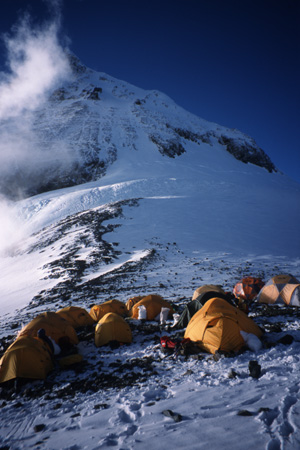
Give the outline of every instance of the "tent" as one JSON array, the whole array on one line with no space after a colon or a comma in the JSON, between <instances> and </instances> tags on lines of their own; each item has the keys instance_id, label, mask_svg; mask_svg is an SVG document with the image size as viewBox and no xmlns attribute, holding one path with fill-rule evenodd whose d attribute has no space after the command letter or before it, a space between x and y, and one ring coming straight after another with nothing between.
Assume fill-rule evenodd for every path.
<instances>
[{"instance_id":1,"label":"tent","mask_svg":"<svg viewBox=\"0 0 300 450\"><path fill-rule=\"evenodd\" d=\"M264 283L261 278L251 277L245 277L235 284L233 291L233 295L234 294L236 298L244 300L248 302L253 301L257 296L264 285Z\"/></svg>"},{"instance_id":2,"label":"tent","mask_svg":"<svg viewBox=\"0 0 300 450\"><path fill-rule=\"evenodd\" d=\"M255 322L239 309L229 304L226 300L219 298L212 298L206 302L204 306L192 317L186 329L184 336L194 342L203 350L213 354L219 351L227 352L238 351L245 345L245 341L241 335L240 331L253 334L260 338L264 332L255 323Z\"/></svg>"},{"instance_id":3,"label":"tent","mask_svg":"<svg viewBox=\"0 0 300 450\"><path fill-rule=\"evenodd\" d=\"M99 305L94 305L91 309L89 314L95 322L97 322L105 315L110 312L112 312L119 315L123 317L125 317L128 315L128 311L125 304L118 300L114 299L105 302Z\"/></svg>"},{"instance_id":4,"label":"tent","mask_svg":"<svg viewBox=\"0 0 300 450\"><path fill-rule=\"evenodd\" d=\"M160 313L163 308L169 308L169 315L173 315L174 311L171 304L158 295L153 294L147 296L143 298L132 307L132 312L131 317L138 320L139 314L139 307L144 306L146 309L146 319L151 321L155 319Z\"/></svg>"},{"instance_id":5,"label":"tent","mask_svg":"<svg viewBox=\"0 0 300 450\"><path fill-rule=\"evenodd\" d=\"M261 303L274 304L285 304L293 306L300 306L300 282L293 276L289 274L282 274L273 277L267 282L261 290L256 300Z\"/></svg>"},{"instance_id":6,"label":"tent","mask_svg":"<svg viewBox=\"0 0 300 450\"><path fill-rule=\"evenodd\" d=\"M221 293L216 291L207 291L203 290L201 294L197 296L197 298L188 303L185 307L176 323L173 328L181 329L186 327L193 316L196 312L200 310L209 299L216 297L222 298L227 301L234 306L230 299L230 295Z\"/></svg>"},{"instance_id":7,"label":"tent","mask_svg":"<svg viewBox=\"0 0 300 450\"><path fill-rule=\"evenodd\" d=\"M144 298L144 296L136 296L129 298L127 302L126 303L126 307L128 311L128 315L131 315L133 306L138 302Z\"/></svg>"},{"instance_id":8,"label":"tent","mask_svg":"<svg viewBox=\"0 0 300 450\"><path fill-rule=\"evenodd\" d=\"M45 379L48 374L53 368L53 364L49 348L43 341L38 338L29 336L22 336L13 342L3 355L0 361L0 383L6 382L6 381L17 378L40 379Z\"/></svg>"},{"instance_id":9,"label":"tent","mask_svg":"<svg viewBox=\"0 0 300 450\"><path fill-rule=\"evenodd\" d=\"M225 292L222 288L221 286L217 285L209 284L205 284L207 285L203 285L196 289L193 294L192 300L194 300L200 295L206 292L208 292L213 291L218 293L225 294Z\"/></svg>"},{"instance_id":10,"label":"tent","mask_svg":"<svg viewBox=\"0 0 300 450\"><path fill-rule=\"evenodd\" d=\"M129 324L120 315L111 312L104 315L101 319L96 326L95 331L95 345L98 347L106 345L112 342L116 342L124 344L128 344L132 342L132 333Z\"/></svg>"},{"instance_id":11,"label":"tent","mask_svg":"<svg viewBox=\"0 0 300 450\"><path fill-rule=\"evenodd\" d=\"M58 314L54 312L46 312L39 315L25 326L19 333L19 337L22 336L29 336L36 337L39 329L44 329L47 336L51 337L58 345L61 338L68 338L71 344L77 345L79 341L75 330L72 325Z\"/></svg>"},{"instance_id":12,"label":"tent","mask_svg":"<svg viewBox=\"0 0 300 450\"><path fill-rule=\"evenodd\" d=\"M68 321L75 329L81 327L86 326L90 326L94 324L94 321L88 312L84 309L80 307L72 306L68 307L66 307L56 312L58 315Z\"/></svg>"}]
</instances>

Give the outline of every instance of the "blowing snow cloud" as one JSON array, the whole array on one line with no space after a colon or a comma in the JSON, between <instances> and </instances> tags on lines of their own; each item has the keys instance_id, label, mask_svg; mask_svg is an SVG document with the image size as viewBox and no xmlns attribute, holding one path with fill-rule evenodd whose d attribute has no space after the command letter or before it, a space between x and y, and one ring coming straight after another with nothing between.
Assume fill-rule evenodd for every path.
<instances>
[{"instance_id":1,"label":"blowing snow cloud","mask_svg":"<svg viewBox=\"0 0 300 450\"><path fill-rule=\"evenodd\" d=\"M32 29L29 16L25 16L21 22L14 28L11 34L4 37L8 58L7 64L8 70L0 75L0 189L3 194L16 198L33 190L37 182L37 178L43 176L43 168L56 167L59 163L59 159L63 157L64 162L69 151L62 143L58 145L52 144L42 148L34 129L34 114L44 103L50 90L70 76L70 68L68 58L58 40L58 20Z\"/></svg>"},{"instance_id":2,"label":"blowing snow cloud","mask_svg":"<svg viewBox=\"0 0 300 450\"><path fill-rule=\"evenodd\" d=\"M0 254L20 239L25 230L24 223L20 223L13 203L9 199L17 199L34 192L47 170L55 171L62 163L66 164L69 154L68 146L61 142L53 142L47 146L41 144L40 140L35 131L36 112L45 104L48 93L64 80L70 77L71 72L68 58L58 40L59 18L42 26L33 28L29 16L25 15L21 22L13 28L11 34L3 37L7 51L7 71L0 73L0 207L2 211L0 221Z\"/></svg>"}]
</instances>

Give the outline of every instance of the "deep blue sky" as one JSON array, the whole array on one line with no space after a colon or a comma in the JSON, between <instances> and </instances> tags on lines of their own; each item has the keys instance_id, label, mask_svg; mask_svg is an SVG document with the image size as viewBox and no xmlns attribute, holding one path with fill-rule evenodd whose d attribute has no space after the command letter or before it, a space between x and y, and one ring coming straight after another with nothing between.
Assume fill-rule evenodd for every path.
<instances>
[{"instance_id":1,"label":"deep blue sky","mask_svg":"<svg viewBox=\"0 0 300 450\"><path fill-rule=\"evenodd\" d=\"M205 119L226 126L239 129L254 138L260 147L264 149L278 168L300 183L300 146L299 142L300 110L300 0L92 0L54 0L56 5L60 4L62 16L61 36L69 38L69 48L88 66L145 89L157 89L167 94L179 105ZM30 8L33 17L36 22L51 16L47 4L42 0L0 0L0 33L9 31L23 10ZM0 67L3 71L4 57L2 45L0 49Z\"/></svg>"}]
</instances>

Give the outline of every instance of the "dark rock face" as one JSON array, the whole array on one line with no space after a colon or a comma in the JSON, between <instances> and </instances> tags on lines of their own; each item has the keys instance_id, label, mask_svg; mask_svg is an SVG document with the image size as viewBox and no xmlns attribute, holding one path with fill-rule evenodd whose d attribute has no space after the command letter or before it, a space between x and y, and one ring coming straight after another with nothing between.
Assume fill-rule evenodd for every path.
<instances>
[{"instance_id":1,"label":"dark rock face","mask_svg":"<svg viewBox=\"0 0 300 450\"><path fill-rule=\"evenodd\" d=\"M173 129L171 125L167 124L167 128L172 128L175 133L186 141L194 142L200 145L202 143L213 145L213 138L217 139L218 143L224 146L228 152L234 156L238 160L244 163L250 163L266 169L270 173L278 171L268 156L262 149L258 147L254 140L250 139L249 140L238 138L240 137L235 138L229 137L224 134L218 135L215 131L201 132L196 132L189 130L176 127ZM184 152L184 148L178 155Z\"/></svg>"},{"instance_id":2,"label":"dark rock face","mask_svg":"<svg viewBox=\"0 0 300 450\"><path fill-rule=\"evenodd\" d=\"M160 153L166 156L173 158L176 156L180 156L181 154L185 153L185 149L181 143L174 140L164 141L157 136L155 136L151 135L150 138L153 143L157 146Z\"/></svg>"},{"instance_id":3,"label":"dark rock face","mask_svg":"<svg viewBox=\"0 0 300 450\"><path fill-rule=\"evenodd\" d=\"M241 143L234 139L221 135L218 142L225 146L227 151L231 154L237 159L245 163L250 163L267 169L270 173L278 171L268 156L263 150L256 146L252 145L248 143Z\"/></svg>"}]
</instances>

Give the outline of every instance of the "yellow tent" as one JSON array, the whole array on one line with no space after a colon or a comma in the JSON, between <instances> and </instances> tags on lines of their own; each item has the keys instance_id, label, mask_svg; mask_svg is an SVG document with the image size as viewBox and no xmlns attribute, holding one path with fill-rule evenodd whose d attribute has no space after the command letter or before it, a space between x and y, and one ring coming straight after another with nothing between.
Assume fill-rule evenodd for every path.
<instances>
[{"instance_id":1,"label":"yellow tent","mask_svg":"<svg viewBox=\"0 0 300 450\"><path fill-rule=\"evenodd\" d=\"M144 298L144 296L136 296L129 298L127 302L126 303L126 307L128 311L128 315L131 315L133 306L138 302Z\"/></svg>"},{"instance_id":2,"label":"yellow tent","mask_svg":"<svg viewBox=\"0 0 300 450\"><path fill-rule=\"evenodd\" d=\"M94 305L91 309L89 314L95 322L97 322L106 314L110 312L116 313L117 314L125 318L128 314L128 312L125 304L118 300L114 299L105 302L99 305Z\"/></svg>"},{"instance_id":3,"label":"yellow tent","mask_svg":"<svg viewBox=\"0 0 300 450\"><path fill-rule=\"evenodd\" d=\"M81 327L86 326L90 326L94 324L94 321L88 312L84 309L80 307L72 306L68 307L66 307L56 312L58 315L68 321L75 329Z\"/></svg>"},{"instance_id":4,"label":"yellow tent","mask_svg":"<svg viewBox=\"0 0 300 450\"><path fill-rule=\"evenodd\" d=\"M29 336L36 337L39 329L43 328L47 336L51 337L59 345L59 339L67 337L72 345L77 345L79 341L75 330L71 324L68 321L61 317L57 313L51 312L46 312L39 315L25 326L22 329L19 334L19 336Z\"/></svg>"},{"instance_id":5,"label":"yellow tent","mask_svg":"<svg viewBox=\"0 0 300 450\"><path fill-rule=\"evenodd\" d=\"M115 341L120 343L127 344L132 342L132 333L129 325L120 315L111 312L103 316L96 326L95 331L95 346L99 347Z\"/></svg>"},{"instance_id":6,"label":"yellow tent","mask_svg":"<svg viewBox=\"0 0 300 450\"><path fill-rule=\"evenodd\" d=\"M154 295L149 295L143 298L139 301L133 305L131 315L133 319L138 319L139 315L139 306L145 306L147 313L147 320L154 320L160 313L162 308L169 308L169 315L173 315L174 311L170 303L163 299L161 296L153 294Z\"/></svg>"},{"instance_id":7,"label":"yellow tent","mask_svg":"<svg viewBox=\"0 0 300 450\"><path fill-rule=\"evenodd\" d=\"M220 293L225 294L225 292L219 285L207 284L202 286L201 286L194 291L193 295L192 300L194 300L203 293L213 291L211 292L216 292Z\"/></svg>"},{"instance_id":8,"label":"yellow tent","mask_svg":"<svg viewBox=\"0 0 300 450\"><path fill-rule=\"evenodd\" d=\"M285 304L293 306L300 306L300 282L293 276L289 274L282 274L273 277L266 283L259 293L257 301L261 303L274 304Z\"/></svg>"},{"instance_id":9,"label":"yellow tent","mask_svg":"<svg viewBox=\"0 0 300 450\"><path fill-rule=\"evenodd\" d=\"M231 351L238 351L246 344L240 333L242 331L256 335L259 339L264 332L255 324L255 322L244 313L224 300L219 298L214 298L207 301L204 305L191 319L186 329L184 338L188 338L195 343L202 349L213 354L218 351L230 352Z\"/></svg>"},{"instance_id":10,"label":"yellow tent","mask_svg":"<svg viewBox=\"0 0 300 450\"><path fill-rule=\"evenodd\" d=\"M17 378L40 379L45 379L48 374L53 368L53 364L49 349L46 343L38 338L29 336L24 336L17 339L6 351L0 361L0 383Z\"/></svg>"}]
</instances>

